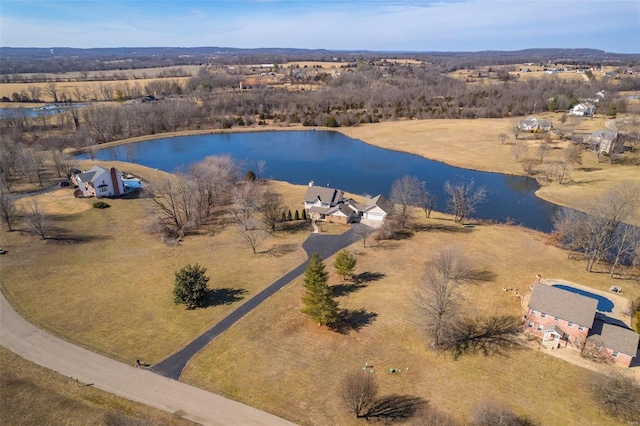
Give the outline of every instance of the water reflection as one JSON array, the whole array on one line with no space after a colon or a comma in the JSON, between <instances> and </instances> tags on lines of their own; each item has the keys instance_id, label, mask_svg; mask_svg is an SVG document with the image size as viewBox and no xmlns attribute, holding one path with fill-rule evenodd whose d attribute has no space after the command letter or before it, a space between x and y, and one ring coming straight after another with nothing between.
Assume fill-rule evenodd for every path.
<instances>
[{"instance_id":1,"label":"water reflection","mask_svg":"<svg viewBox=\"0 0 640 426\"><path fill-rule=\"evenodd\" d=\"M380 194L388 195L393 181L405 175L414 175L426 182L427 188L437 197L437 210L446 210L446 197L442 188L446 181L473 180L487 189L487 200L478 206L474 217L504 222L509 220L533 229L549 232L552 227L551 219L557 207L535 196L538 185L535 180L529 178L468 170L450 166L414 155L378 148L335 132L315 131L290 131L286 132L267 132L233 133L164 138L99 151L95 156L101 160L128 159L149 167L167 171L183 169L209 155L229 154L250 168L260 160L266 161L267 168L266 177L303 185L312 180L318 185L329 185L356 194Z\"/></svg>"}]
</instances>

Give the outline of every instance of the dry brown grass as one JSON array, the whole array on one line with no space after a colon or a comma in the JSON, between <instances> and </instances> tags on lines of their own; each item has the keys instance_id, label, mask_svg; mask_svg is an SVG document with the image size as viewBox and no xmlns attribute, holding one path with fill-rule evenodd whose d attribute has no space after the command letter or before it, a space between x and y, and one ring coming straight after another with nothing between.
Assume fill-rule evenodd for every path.
<instances>
[{"instance_id":1,"label":"dry brown grass","mask_svg":"<svg viewBox=\"0 0 640 426\"><path fill-rule=\"evenodd\" d=\"M81 95L86 97L89 101L95 98L100 98L99 90L103 87L108 87L112 89L115 94L116 90L124 90L125 84L131 87L138 85L144 92L144 87L151 82L160 80L161 81L184 83L190 77L178 77L174 78L142 78L134 80L120 80L114 81L110 80L102 81L78 81L60 82L56 83L59 100L65 92L67 96L77 102L83 101L86 99L77 99L76 90L80 91ZM46 90L48 83L33 82L31 83L0 83L0 97L7 97L11 99L12 94L15 92L19 93L24 90L27 94L30 86L37 87L41 89L40 99L44 102L54 102L53 97L48 94ZM24 106L21 102L18 106Z\"/></svg>"},{"instance_id":2,"label":"dry brown grass","mask_svg":"<svg viewBox=\"0 0 640 426\"><path fill-rule=\"evenodd\" d=\"M155 409L145 406L88 386L22 359L0 346L0 416L4 425L38 425L53 424L76 425L137 424L172 425L193 425L189 421Z\"/></svg>"},{"instance_id":3,"label":"dry brown grass","mask_svg":"<svg viewBox=\"0 0 640 426\"><path fill-rule=\"evenodd\" d=\"M338 129L341 133L379 147L412 153L431 159L464 168L518 175L523 175L522 158L517 164L511 152L511 145L515 140L509 129L511 124L522 117L507 119L443 120L421 120L386 122L372 125ZM587 151L583 155L583 166L569 172L569 183L561 185L555 182L541 188L538 193L541 197L558 204L584 209L585 203L621 183L627 184L631 183L640 184L640 173L638 165L628 164L611 164L607 162L596 163L596 155ZM579 133L587 134L604 128L605 117L583 118L575 130ZM522 134L519 138L528 140L530 147L528 157L534 158L534 149L540 142L531 134ZM556 122L560 116L553 113L535 114L540 118L548 118ZM498 134L505 132L510 137L504 145L499 142ZM554 149L546 161L559 158L561 149ZM636 211L631 222L640 225L640 207ZM562 148L569 145L567 141L555 141L554 148Z\"/></svg>"},{"instance_id":4,"label":"dry brown grass","mask_svg":"<svg viewBox=\"0 0 640 426\"><path fill-rule=\"evenodd\" d=\"M374 365L382 394L396 393L422 397L463 422L469 419L474 407L488 400L499 402L550 425L602 425L616 423L602 415L590 401L587 384L592 373L534 350L515 351L506 356L464 356L459 361L432 352L423 336L417 309L412 301L413 292L430 253L445 245L457 245L472 258L477 267L486 268L495 275L495 280L468 287L466 293L470 313L522 314L519 300L501 288L512 287L524 293L537 273L545 277L563 277L597 288L605 288L611 283L603 274L586 274L582 263L568 260L565 252L545 244L545 235L514 227L502 226L479 226L464 233L446 217L437 214L427 223L440 226L442 230L416 233L410 240L387 242L379 246L363 249L359 242L350 247L358 259L357 272L380 273L383 277L339 299L342 308L363 309L377 315L370 325L345 335L320 328L299 312L303 292L302 280L298 279L263 304L194 358L183 375L184 381L274 413L301 424L356 424L341 404L338 393L341 380L347 372L360 370L366 362ZM332 273L330 284L341 284L341 279ZM389 368L403 368L401 374L388 374ZM545 416L544 412L562 412L563 416ZM332 271L331 258L326 265Z\"/></svg>"},{"instance_id":5,"label":"dry brown grass","mask_svg":"<svg viewBox=\"0 0 640 426\"><path fill-rule=\"evenodd\" d=\"M151 211L152 201L147 199L122 199L106 200L112 207L102 210L90 208L95 199L75 199L67 188L36 197L42 206L54 216L54 238L43 241L21 232L2 233L2 247L9 252L0 259L2 291L20 313L38 325L73 342L127 362L139 358L154 363L174 352L207 329L269 284L304 261L307 257L300 246L308 234L308 230L291 233L280 233L265 244L264 249L274 249L268 254L252 255L251 250L241 242L234 225L214 226L198 235L190 236L178 247L164 245L157 236L146 234L143 229ZM211 288L224 288L244 292L236 302L189 311L173 303L173 273L185 264L197 262L208 269ZM295 187L276 182L268 184L284 194L289 204L302 199L305 187ZM142 175L146 181L153 171Z\"/></svg>"}]
</instances>

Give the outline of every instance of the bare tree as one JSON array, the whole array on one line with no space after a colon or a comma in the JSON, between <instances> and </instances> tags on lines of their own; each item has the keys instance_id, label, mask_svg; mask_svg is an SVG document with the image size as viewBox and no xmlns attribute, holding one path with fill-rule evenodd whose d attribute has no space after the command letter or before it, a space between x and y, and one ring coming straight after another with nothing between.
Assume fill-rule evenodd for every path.
<instances>
[{"instance_id":1,"label":"bare tree","mask_svg":"<svg viewBox=\"0 0 640 426\"><path fill-rule=\"evenodd\" d=\"M267 168L265 160L258 160L256 166L256 180L260 180Z\"/></svg>"},{"instance_id":2,"label":"bare tree","mask_svg":"<svg viewBox=\"0 0 640 426\"><path fill-rule=\"evenodd\" d=\"M193 182L186 176L181 175L172 175L161 178L151 185L153 193L153 201L161 208L160 222L166 232L177 240L182 239L187 231L198 224L197 203L197 197Z\"/></svg>"},{"instance_id":3,"label":"bare tree","mask_svg":"<svg viewBox=\"0 0 640 426\"><path fill-rule=\"evenodd\" d=\"M606 412L622 421L636 423L640 422L640 384L631 376L621 369L612 368L605 374L598 374L594 375L591 385L591 393L598 406Z\"/></svg>"},{"instance_id":4,"label":"bare tree","mask_svg":"<svg viewBox=\"0 0 640 426\"><path fill-rule=\"evenodd\" d=\"M5 189L0 189L0 216L5 224L7 225L9 231L13 231L13 225L17 222L18 216L18 210L14 202Z\"/></svg>"},{"instance_id":5,"label":"bare tree","mask_svg":"<svg viewBox=\"0 0 640 426\"><path fill-rule=\"evenodd\" d=\"M283 199L282 195L269 190L262 195L262 201L258 209L262 215L265 226L272 232L276 231L278 225L282 220L283 213L286 213L286 209L283 203Z\"/></svg>"},{"instance_id":6,"label":"bare tree","mask_svg":"<svg viewBox=\"0 0 640 426\"><path fill-rule=\"evenodd\" d=\"M353 231L357 239L361 241L363 245L363 249L367 247L367 241L374 231L374 229L366 225L362 224L354 225Z\"/></svg>"},{"instance_id":7,"label":"bare tree","mask_svg":"<svg viewBox=\"0 0 640 426\"><path fill-rule=\"evenodd\" d=\"M545 157L546 157L550 150L550 146L547 144L543 142L541 142L536 148L535 152L537 157L541 165L543 162Z\"/></svg>"},{"instance_id":8,"label":"bare tree","mask_svg":"<svg viewBox=\"0 0 640 426\"><path fill-rule=\"evenodd\" d=\"M432 259L426 263L425 270L416 290L416 303L421 312L430 338L434 347L439 348L445 343L446 329L454 324L458 318L460 305L463 298L459 290L463 283L475 281L476 273L471 267L469 262L459 249L452 247L446 247L434 253Z\"/></svg>"},{"instance_id":9,"label":"bare tree","mask_svg":"<svg viewBox=\"0 0 640 426\"><path fill-rule=\"evenodd\" d=\"M489 401L476 408L473 415L472 426L536 426L540 423L525 416L519 416L510 409L492 401Z\"/></svg>"},{"instance_id":10,"label":"bare tree","mask_svg":"<svg viewBox=\"0 0 640 426\"><path fill-rule=\"evenodd\" d=\"M261 204L261 194L257 185L252 182L244 182L235 186L232 191L233 204L231 211L237 222L244 230L255 229L254 214L258 211Z\"/></svg>"},{"instance_id":11,"label":"bare tree","mask_svg":"<svg viewBox=\"0 0 640 426\"><path fill-rule=\"evenodd\" d=\"M390 194L390 201L394 203L394 211L393 215L396 219L401 227L404 228L409 218L408 208L412 206L420 206L424 198L425 187L425 183L414 176L403 176L403 177L393 182Z\"/></svg>"},{"instance_id":12,"label":"bare tree","mask_svg":"<svg viewBox=\"0 0 640 426\"><path fill-rule=\"evenodd\" d=\"M573 167L577 164L579 165L582 164L582 148L578 144L573 144L562 151L563 160L569 165Z\"/></svg>"},{"instance_id":13,"label":"bare tree","mask_svg":"<svg viewBox=\"0 0 640 426\"><path fill-rule=\"evenodd\" d=\"M613 258L611 264L610 277L613 278L616 270L622 259L630 261L638 248L640 248L640 228L623 222L618 228L615 233L610 254Z\"/></svg>"},{"instance_id":14,"label":"bare tree","mask_svg":"<svg viewBox=\"0 0 640 426\"><path fill-rule=\"evenodd\" d=\"M251 248L254 255L257 254L258 248L262 246L267 239L268 235L263 229L259 229L253 219L251 219L245 223L239 228L238 232L243 242L244 242Z\"/></svg>"},{"instance_id":15,"label":"bare tree","mask_svg":"<svg viewBox=\"0 0 640 426\"><path fill-rule=\"evenodd\" d=\"M376 401L376 397L378 392L378 388L374 375L368 371L355 372L350 373L343 378L340 394L348 410L354 414L356 418L362 418L371 409Z\"/></svg>"},{"instance_id":16,"label":"bare tree","mask_svg":"<svg viewBox=\"0 0 640 426\"><path fill-rule=\"evenodd\" d=\"M511 147L511 151L513 155L516 162L518 162L519 158L527 153L528 149L528 144L526 141L522 140L517 140Z\"/></svg>"},{"instance_id":17,"label":"bare tree","mask_svg":"<svg viewBox=\"0 0 640 426\"><path fill-rule=\"evenodd\" d=\"M612 188L602 196L594 199L587 209L588 213L575 212L568 209L562 209L558 216L554 219L554 226L559 240L573 250L578 250L584 257L586 261L586 270L591 272L594 265L604 258L613 247L615 236L624 221L628 219L635 209L640 201L640 189L636 186L624 184Z\"/></svg>"},{"instance_id":18,"label":"bare tree","mask_svg":"<svg viewBox=\"0 0 640 426\"><path fill-rule=\"evenodd\" d=\"M211 216L216 208L226 204L229 200L231 191L238 179L239 171L239 166L229 154L222 156L208 156L201 161L189 167L189 171L194 179L198 193L199 206L198 208L201 219L207 218Z\"/></svg>"},{"instance_id":19,"label":"bare tree","mask_svg":"<svg viewBox=\"0 0 640 426\"><path fill-rule=\"evenodd\" d=\"M436 196L425 189L422 194L421 202L421 206L424 212L427 219L430 218L431 212L435 209L436 203Z\"/></svg>"},{"instance_id":20,"label":"bare tree","mask_svg":"<svg viewBox=\"0 0 640 426\"><path fill-rule=\"evenodd\" d=\"M477 205L486 199L486 189L482 186L476 188L474 180L472 179L468 182L461 181L457 183L445 182L444 189L449 196L448 204L455 217L455 222L462 222L474 212Z\"/></svg>"},{"instance_id":21,"label":"bare tree","mask_svg":"<svg viewBox=\"0 0 640 426\"><path fill-rule=\"evenodd\" d=\"M502 132L503 133L498 134L498 137L501 142L502 145L504 145L504 144L508 138L508 135L506 133Z\"/></svg>"},{"instance_id":22,"label":"bare tree","mask_svg":"<svg viewBox=\"0 0 640 426\"><path fill-rule=\"evenodd\" d=\"M46 239L50 226L50 217L43 209L35 199L32 199L30 205L26 207L23 216L26 222L28 231L39 236L43 239Z\"/></svg>"},{"instance_id":23,"label":"bare tree","mask_svg":"<svg viewBox=\"0 0 640 426\"><path fill-rule=\"evenodd\" d=\"M518 137L522 131L521 127L520 129L520 124L518 120L514 120L511 124L510 126L510 130L511 132L514 136L517 141Z\"/></svg>"},{"instance_id":24,"label":"bare tree","mask_svg":"<svg viewBox=\"0 0 640 426\"><path fill-rule=\"evenodd\" d=\"M57 85L55 81L50 81L46 83L45 89L45 93L52 97L54 103L58 103L59 102L58 95L58 89Z\"/></svg>"}]
</instances>

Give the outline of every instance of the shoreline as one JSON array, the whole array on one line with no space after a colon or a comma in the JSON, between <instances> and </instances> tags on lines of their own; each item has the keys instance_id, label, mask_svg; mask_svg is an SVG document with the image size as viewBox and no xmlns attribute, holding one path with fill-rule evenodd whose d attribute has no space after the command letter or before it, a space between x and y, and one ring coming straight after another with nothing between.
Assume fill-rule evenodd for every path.
<instances>
[{"instance_id":1,"label":"shoreline","mask_svg":"<svg viewBox=\"0 0 640 426\"><path fill-rule=\"evenodd\" d=\"M538 178L529 176L512 165L505 166L505 158L497 158L490 165L488 161L473 161L473 155L465 156L464 159L472 158L472 161L457 161L451 158L442 158L443 154L424 152L428 147L424 145L420 146L421 141L413 140L422 134L405 136L405 140L398 143L392 143L397 140L394 133L393 140L385 140L379 136L377 130L387 131L391 128L402 128L416 125L429 129L431 124L435 126L441 125L441 120L406 120L395 122L371 124L345 128L341 127L335 128L314 126L308 127L298 124L289 125L280 127L268 126L222 129L191 130L142 136L114 141L92 146L93 149L101 149L164 138L169 138L187 136L197 136L214 134L289 131L332 131L382 149L416 155L429 160L464 169L497 174L526 177L536 180L538 187L535 192L536 197L559 206L584 211L584 207L580 203L578 199L574 201L566 197L566 191L572 186L579 187L584 185L563 185L541 182ZM75 155L86 152L88 148L76 148L69 150L71 154ZM616 181L608 181L601 185L606 189L614 185ZM640 225L640 216L632 220L635 224ZM498 146L503 151L508 150L508 145ZM481 140L477 145L483 145ZM497 149L494 145L490 149ZM519 163L514 164L519 167Z\"/></svg>"}]
</instances>

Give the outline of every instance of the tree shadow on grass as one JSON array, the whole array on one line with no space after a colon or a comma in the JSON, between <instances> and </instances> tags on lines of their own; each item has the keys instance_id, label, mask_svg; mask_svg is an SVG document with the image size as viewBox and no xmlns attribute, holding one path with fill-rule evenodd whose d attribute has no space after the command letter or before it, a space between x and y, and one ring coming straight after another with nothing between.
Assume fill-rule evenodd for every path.
<instances>
[{"instance_id":1,"label":"tree shadow on grass","mask_svg":"<svg viewBox=\"0 0 640 426\"><path fill-rule=\"evenodd\" d=\"M330 286L331 292L334 297L341 297L347 295L356 291L367 286L367 285L353 282L355 283L350 283L338 284Z\"/></svg>"},{"instance_id":2,"label":"tree shadow on grass","mask_svg":"<svg viewBox=\"0 0 640 426\"><path fill-rule=\"evenodd\" d=\"M278 244L268 249L259 253L264 254L270 256L277 257L281 257L287 254L293 253L299 246L295 244Z\"/></svg>"},{"instance_id":3,"label":"tree shadow on grass","mask_svg":"<svg viewBox=\"0 0 640 426\"><path fill-rule=\"evenodd\" d=\"M389 421L398 420L406 420L416 415L417 412L427 406L427 401L422 398L405 395L390 395L377 399L362 417L368 418L376 418L380 420L385 420Z\"/></svg>"},{"instance_id":4,"label":"tree shadow on grass","mask_svg":"<svg viewBox=\"0 0 640 426\"><path fill-rule=\"evenodd\" d=\"M378 314L373 312L368 312L363 308L354 310L350 309L345 309L341 311L338 321L331 326L333 330L341 334L347 334L351 331L358 331L362 328L369 325L377 318Z\"/></svg>"},{"instance_id":5,"label":"tree shadow on grass","mask_svg":"<svg viewBox=\"0 0 640 426\"><path fill-rule=\"evenodd\" d=\"M367 283L375 281L382 279L386 276L384 273L366 271L361 273L354 276L354 283Z\"/></svg>"},{"instance_id":6,"label":"tree shadow on grass","mask_svg":"<svg viewBox=\"0 0 640 426\"><path fill-rule=\"evenodd\" d=\"M244 295L248 293L246 289L222 288L217 288L215 289L209 289L207 292L207 306L212 306L229 305L244 299Z\"/></svg>"},{"instance_id":7,"label":"tree shadow on grass","mask_svg":"<svg viewBox=\"0 0 640 426\"><path fill-rule=\"evenodd\" d=\"M452 225L446 224L436 223L430 224L416 224L412 226L413 232L425 232L436 231L454 233L469 233L473 231L473 227L465 227L459 224Z\"/></svg>"}]
</instances>

